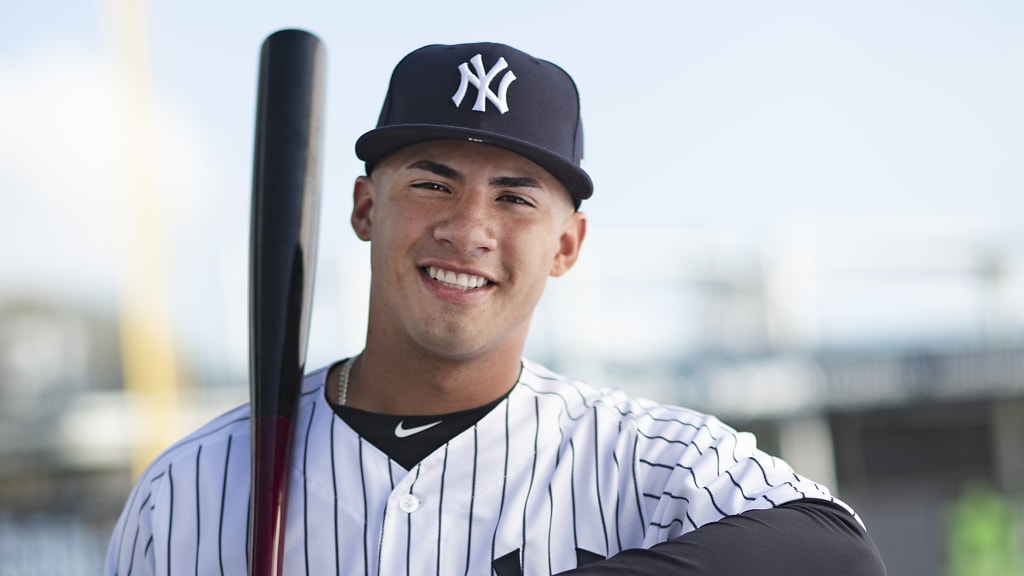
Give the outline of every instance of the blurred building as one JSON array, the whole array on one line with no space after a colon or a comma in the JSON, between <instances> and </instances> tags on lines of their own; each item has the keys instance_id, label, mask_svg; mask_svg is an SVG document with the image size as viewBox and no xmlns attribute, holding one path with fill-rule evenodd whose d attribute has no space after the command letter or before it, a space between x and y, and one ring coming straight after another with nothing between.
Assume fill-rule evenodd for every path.
<instances>
[{"instance_id":1,"label":"blurred building","mask_svg":"<svg viewBox=\"0 0 1024 576\"><path fill-rule=\"evenodd\" d=\"M109 530L112 497L127 484L124 451L131 439L121 430L100 440L99 435L82 436L85 420L106 428L124 419L116 322L110 315L73 309L28 297L0 303L0 574L92 574L102 562L102 533Z\"/></svg>"},{"instance_id":2,"label":"blurred building","mask_svg":"<svg viewBox=\"0 0 1024 576\"><path fill-rule=\"evenodd\" d=\"M112 311L85 310L28 296L0 303L0 575L93 575L101 572L108 538L133 481L133 448L147 426L133 409L133 399L124 392L117 321ZM201 421L244 400L244 389L228 393L222 390L192 393L178 418L180 435Z\"/></svg>"}]
</instances>

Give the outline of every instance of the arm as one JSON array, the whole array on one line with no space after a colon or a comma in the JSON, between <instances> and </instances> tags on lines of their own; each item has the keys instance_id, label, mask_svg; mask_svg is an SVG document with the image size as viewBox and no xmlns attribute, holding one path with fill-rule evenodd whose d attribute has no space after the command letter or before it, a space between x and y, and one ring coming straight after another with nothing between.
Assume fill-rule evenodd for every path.
<instances>
[{"instance_id":1,"label":"arm","mask_svg":"<svg viewBox=\"0 0 1024 576\"><path fill-rule=\"evenodd\" d=\"M806 499L794 501L771 509L751 511L725 518L648 549L627 550L607 559L562 574L577 576L612 576L742 574L757 574L761 576L790 576L794 574L843 574L849 576L885 576L885 570L878 552L863 526L849 513L841 507L826 501Z\"/></svg>"}]
</instances>

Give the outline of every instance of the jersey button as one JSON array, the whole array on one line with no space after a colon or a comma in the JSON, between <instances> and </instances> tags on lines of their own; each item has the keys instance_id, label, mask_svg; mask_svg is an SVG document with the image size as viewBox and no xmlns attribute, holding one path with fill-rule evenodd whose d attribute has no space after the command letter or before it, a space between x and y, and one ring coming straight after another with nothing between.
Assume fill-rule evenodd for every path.
<instances>
[{"instance_id":1,"label":"jersey button","mask_svg":"<svg viewBox=\"0 0 1024 576\"><path fill-rule=\"evenodd\" d=\"M410 493L402 497L399 501L399 506L402 511L410 514L416 511L420 506L420 502L418 498Z\"/></svg>"}]
</instances>

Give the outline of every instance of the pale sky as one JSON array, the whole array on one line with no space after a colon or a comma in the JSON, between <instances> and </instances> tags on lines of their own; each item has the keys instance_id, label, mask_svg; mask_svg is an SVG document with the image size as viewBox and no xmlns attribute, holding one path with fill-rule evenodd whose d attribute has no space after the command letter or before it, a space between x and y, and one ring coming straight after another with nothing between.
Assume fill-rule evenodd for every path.
<instances>
[{"instance_id":1,"label":"pale sky","mask_svg":"<svg viewBox=\"0 0 1024 576\"><path fill-rule=\"evenodd\" d=\"M665 251L720 238L725 246L835 246L854 262L890 255L880 266L901 266L935 250L954 259L966 244L992 244L1020 261L1024 242L1024 3L997 0L925 1L630 2L601 7L581 2L253 2L180 0L147 5L146 35L150 86L152 180L161 206L172 306L183 347L200 356L230 358L231 370L244 369L246 274L256 76L260 42L275 29L300 26L319 35L328 49L327 129L317 296L309 363L357 352L365 322L366 250L347 226L351 181L362 169L352 150L355 139L374 125L392 67L404 54L424 44L489 40L507 43L567 68L580 86L586 138L585 163L596 184L595 197L583 206L592 219L587 248L610 255L625 237L634 239L620 262L585 254L581 273L556 287L559 303L614 266L628 280L631 265L662 277L680 259ZM111 309L115 308L128 154L121 138L125 109L112 38L117 2L13 0L0 19L0 269L0 299L24 293ZM943 324L942 314L972 314L968 287L946 281L927 300L917 284L885 287L843 280L841 271L818 281L831 295L818 309L831 320L820 332L886 334L885 317L912 336L914 325ZM639 276L638 306L603 319L640 332L678 338L685 353L686 326L628 325L657 315L658 289ZM888 253L887 241L909 235L915 239L903 258ZM700 314L673 300L673 314ZM865 312L864 302L890 303Z\"/></svg>"}]
</instances>

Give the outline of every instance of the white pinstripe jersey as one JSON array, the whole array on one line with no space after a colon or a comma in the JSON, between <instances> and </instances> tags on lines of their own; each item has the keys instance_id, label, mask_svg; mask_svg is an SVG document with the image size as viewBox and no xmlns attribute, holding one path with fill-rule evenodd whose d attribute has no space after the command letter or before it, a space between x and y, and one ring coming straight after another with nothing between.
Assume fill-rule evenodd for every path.
<instances>
[{"instance_id":1,"label":"white pinstripe jersey","mask_svg":"<svg viewBox=\"0 0 1024 576\"><path fill-rule=\"evenodd\" d=\"M552 574L575 567L579 558L608 557L626 548L649 547L726 516L807 497L833 500L827 489L794 473L787 464L758 450L751 434L736 432L713 417L687 410L631 399L614 389L600 389L552 373L525 360L520 379L507 398L478 422L407 471L351 430L334 412L324 396L325 368L306 376L297 412L285 544L285 574L419 575ZM204 426L156 459L136 485L116 526L108 552L107 574L242 574L246 571L250 474L250 428L248 406L241 406Z\"/></svg>"}]
</instances>

